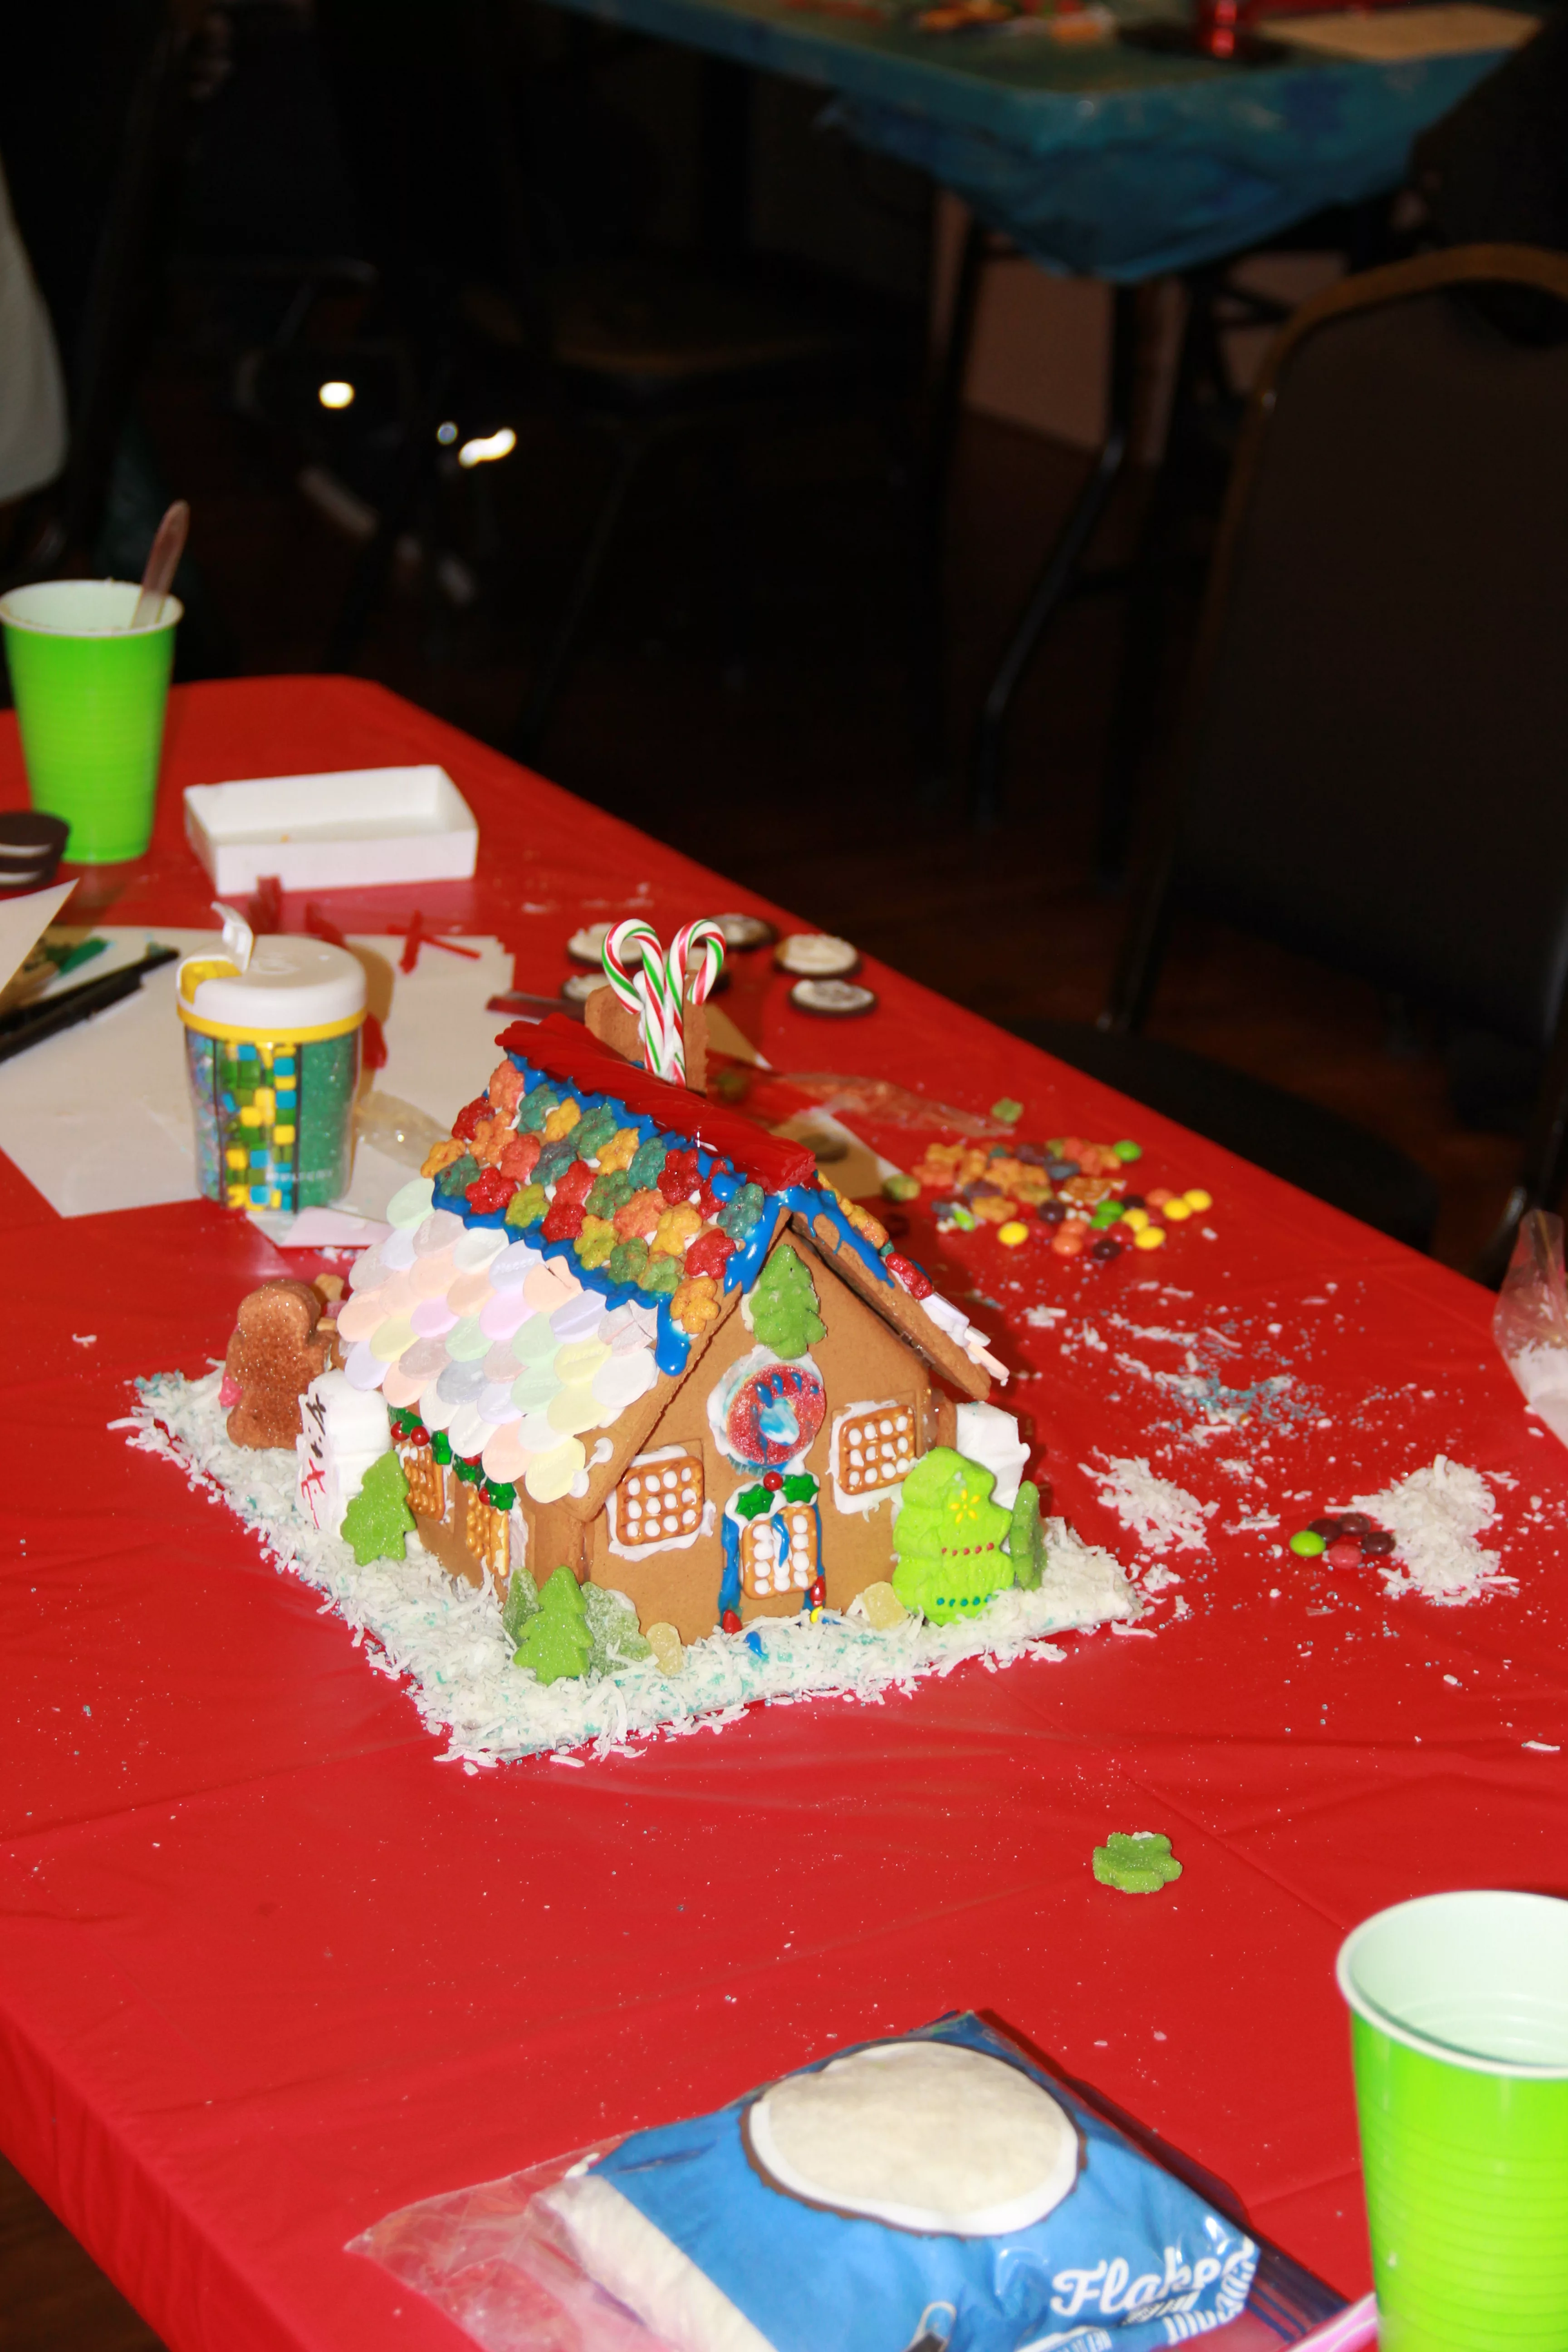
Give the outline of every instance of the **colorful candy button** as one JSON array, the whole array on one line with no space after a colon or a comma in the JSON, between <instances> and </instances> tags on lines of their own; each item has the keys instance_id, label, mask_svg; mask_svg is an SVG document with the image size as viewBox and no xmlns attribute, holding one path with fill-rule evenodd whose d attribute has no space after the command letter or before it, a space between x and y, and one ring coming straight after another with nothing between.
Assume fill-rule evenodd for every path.
<instances>
[{"instance_id":1,"label":"colorful candy button","mask_svg":"<svg viewBox=\"0 0 1568 2352\"><path fill-rule=\"evenodd\" d=\"M1194 1188L1187 1191L1184 1196L1187 1208L1194 1213L1204 1213L1213 1207L1213 1197L1208 1192L1201 1188Z\"/></svg>"},{"instance_id":2,"label":"colorful candy button","mask_svg":"<svg viewBox=\"0 0 1568 2352\"><path fill-rule=\"evenodd\" d=\"M1123 1210L1121 1221L1134 1234L1141 1234L1152 1225L1148 1210L1141 1204Z\"/></svg>"},{"instance_id":3,"label":"colorful candy button","mask_svg":"<svg viewBox=\"0 0 1568 2352\"><path fill-rule=\"evenodd\" d=\"M1147 1224L1134 1234L1134 1247L1147 1251L1157 1249L1163 1245L1167 1235L1162 1227Z\"/></svg>"},{"instance_id":4,"label":"colorful candy button","mask_svg":"<svg viewBox=\"0 0 1568 2352\"><path fill-rule=\"evenodd\" d=\"M1126 1139L1115 1143L1111 1148L1118 1159L1126 1164L1138 1160L1142 1156L1142 1148L1135 1142Z\"/></svg>"},{"instance_id":5,"label":"colorful candy button","mask_svg":"<svg viewBox=\"0 0 1568 2352\"><path fill-rule=\"evenodd\" d=\"M1187 1220L1194 1213L1191 1204L1184 1196L1173 1196L1160 1204L1165 1218L1169 1223L1180 1223Z\"/></svg>"},{"instance_id":6,"label":"colorful candy button","mask_svg":"<svg viewBox=\"0 0 1568 2352\"><path fill-rule=\"evenodd\" d=\"M998 1227L997 1237L1000 1244L1010 1248L1016 1248L1024 1244L1028 1239L1028 1226L1018 1220L1010 1220Z\"/></svg>"},{"instance_id":7,"label":"colorful candy button","mask_svg":"<svg viewBox=\"0 0 1568 2352\"><path fill-rule=\"evenodd\" d=\"M1293 1534L1289 1539L1289 1549L1300 1557L1311 1558L1322 1554L1327 1548L1323 1537L1306 1528Z\"/></svg>"}]
</instances>

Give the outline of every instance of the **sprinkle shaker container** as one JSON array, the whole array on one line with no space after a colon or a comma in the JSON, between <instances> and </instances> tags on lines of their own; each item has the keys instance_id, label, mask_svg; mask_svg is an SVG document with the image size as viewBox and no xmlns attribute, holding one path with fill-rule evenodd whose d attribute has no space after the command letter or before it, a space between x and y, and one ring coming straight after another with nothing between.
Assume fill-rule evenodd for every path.
<instances>
[{"instance_id":1,"label":"sprinkle shaker container","mask_svg":"<svg viewBox=\"0 0 1568 2352\"><path fill-rule=\"evenodd\" d=\"M353 1109L360 1072L360 1036L366 1012L364 971L354 955L342 949L305 937L269 934L258 940L241 917L222 905L223 944L186 958L179 968L177 992L195 1128L198 1185L204 1196L235 1209L290 1211L332 1202L347 1188L352 1158Z\"/></svg>"}]
</instances>

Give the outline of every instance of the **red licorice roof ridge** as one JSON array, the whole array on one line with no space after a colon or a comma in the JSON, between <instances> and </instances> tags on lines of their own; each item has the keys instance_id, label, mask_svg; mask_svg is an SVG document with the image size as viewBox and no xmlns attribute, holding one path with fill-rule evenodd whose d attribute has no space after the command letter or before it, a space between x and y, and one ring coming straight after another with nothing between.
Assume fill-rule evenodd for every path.
<instances>
[{"instance_id":1,"label":"red licorice roof ridge","mask_svg":"<svg viewBox=\"0 0 1568 2352\"><path fill-rule=\"evenodd\" d=\"M796 1185L815 1185L818 1178L814 1156L805 1146L770 1134L742 1114L713 1104L690 1090L658 1077L610 1051L580 1024L552 1013L537 1024L515 1023L498 1036L496 1045L552 1077L569 1083L584 1094L611 1096L637 1116L654 1118L661 1130L675 1132L731 1163L740 1172L769 1192L782 1192Z\"/></svg>"}]
</instances>

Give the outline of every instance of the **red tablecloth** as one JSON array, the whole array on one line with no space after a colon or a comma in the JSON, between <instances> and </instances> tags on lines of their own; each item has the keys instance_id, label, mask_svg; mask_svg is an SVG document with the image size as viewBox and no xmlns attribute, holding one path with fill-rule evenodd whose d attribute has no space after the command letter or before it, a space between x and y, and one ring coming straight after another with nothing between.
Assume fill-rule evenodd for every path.
<instances>
[{"instance_id":1,"label":"red tablecloth","mask_svg":"<svg viewBox=\"0 0 1568 2352\"><path fill-rule=\"evenodd\" d=\"M448 2324L342 2245L389 2208L726 2097L830 2044L984 2004L1233 2186L1257 2224L1349 2293L1367 2279L1347 2051L1331 1959L1348 1926L1385 1902L1467 1883L1564 1889L1564 1717L1563 1454L1528 1419L1490 1345L1486 1296L1035 1054L880 968L875 1016L834 1027L793 1014L776 981L749 984L775 1066L871 1072L977 1109L1005 1090L1026 1101L1025 1132L1143 1140L1149 1171L1214 1192L1213 1240L1189 1226L1162 1253L1095 1271L1035 1248L1010 1261L985 1233L946 1245L945 1284L1002 1303L971 1311L996 1337L1064 1507L1088 1534L1133 1554L1080 1464L1139 1454L1217 1509L1207 1556L1182 1555L1154 1635L1066 1637L1064 1663L966 1670L880 1706L802 1705L578 1769L545 1759L481 1774L439 1763L407 1700L229 1517L109 1430L137 1371L201 1368L222 1349L238 1294L279 1261L244 1223L195 1204L61 1223L13 1171L0 1192L9 1528L0 1604L0 2143L172 2347L455 2347ZM513 946L520 986L553 990L574 925L635 905L663 929L741 894L383 691L348 680L261 680L175 694L156 849L103 919L198 923L211 893L180 837L179 787L240 775L422 759L443 761L479 814L482 871L476 882L333 903L345 928L374 929L410 907ZM1329 1501L1373 1489L1438 1454L1508 1475L1495 1529L1520 1591L1451 1611L1279 1555L1280 1538ZM1239 1391L1266 1373L1289 1371L1289 1411L1194 1444L1159 1374ZM1089 1852L1113 1828L1169 1832L1186 1874L1161 1897L1130 1899L1093 1883ZM0 738L0 796L21 794L14 732ZM1279 1529L1229 1532L1267 1511Z\"/></svg>"}]
</instances>

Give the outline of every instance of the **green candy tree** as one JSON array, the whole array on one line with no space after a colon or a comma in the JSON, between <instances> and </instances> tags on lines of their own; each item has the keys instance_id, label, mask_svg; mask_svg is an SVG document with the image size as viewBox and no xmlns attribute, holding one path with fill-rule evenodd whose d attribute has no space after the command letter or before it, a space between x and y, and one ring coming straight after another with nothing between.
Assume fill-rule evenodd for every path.
<instances>
[{"instance_id":1,"label":"green candy tree","mask_svg":"<svg viewBox=\"0 0 1568 2352\"><path fill-rule=\"evenodd\" d=\"M750 1295L749 1305L753 1332L758 1340L783 1360L796 1360L825 1337L816 1290L808 1268L793 1248L781 1246L773 1251Z\"/></svg>"},{"instance_id":2,"label":"green candy tree","mask_svg":"<svg viewBox=\"0 0 1568 2352\"><path fill-rule=\"evenodd\" d=\"M563 1564L553 1572L539 1593L539 1610L527 1619L512 1663L533 1671L540 1684L550 1685L558 1679L582 1677L589 1667L594 1646L582 1591L572 1570Z\"/></svg>"},{"instance_id":3,"label":"green candy tree","mask_svg":"<svg viewBox=\"0 0 1568 2352\"><path fill-rule=\"evenodd\" d=\"M1038 1487L1026 1480L1021 1485L1012 1511L1008 1540L1008 1551L1016 1584L1023 1590L1038 1589L1047 1559L1044 1528L1040 1515Z\"/></svg>"},{"instance_id":4,"label":"green candy tree","mask_svg":"<svg viewBox=\"0 0 1568 2352\"><path fill-rule=\"evenodd\" d=\"M937 1446L917 1463L905 1479L894 1536L898 1564L891 1582L906 1607L922 1612L931 1622L945 1623L973 1615L994 1594L1015 1582L1014 1563L1004 1548L1011 1528L1009 1514L990 1500L995 1474L948 1447Z\"/></svg>"},{"instance_id":5,"label":"green candy tree","mask_svg":"<svg viewBox=\"0 0 1568 2352\"><path fill-rule=\"evenodd\" d=\"M363 1566L381 1559L400 1560L405 1558L406 1536L416 1528L416 1518L407 1505L408 1482L395 1448L380 1455L367 1470L359 1491L347 1507L341 1532L353 1551L356 1562Z\"/></svg>"}]
</instances>

